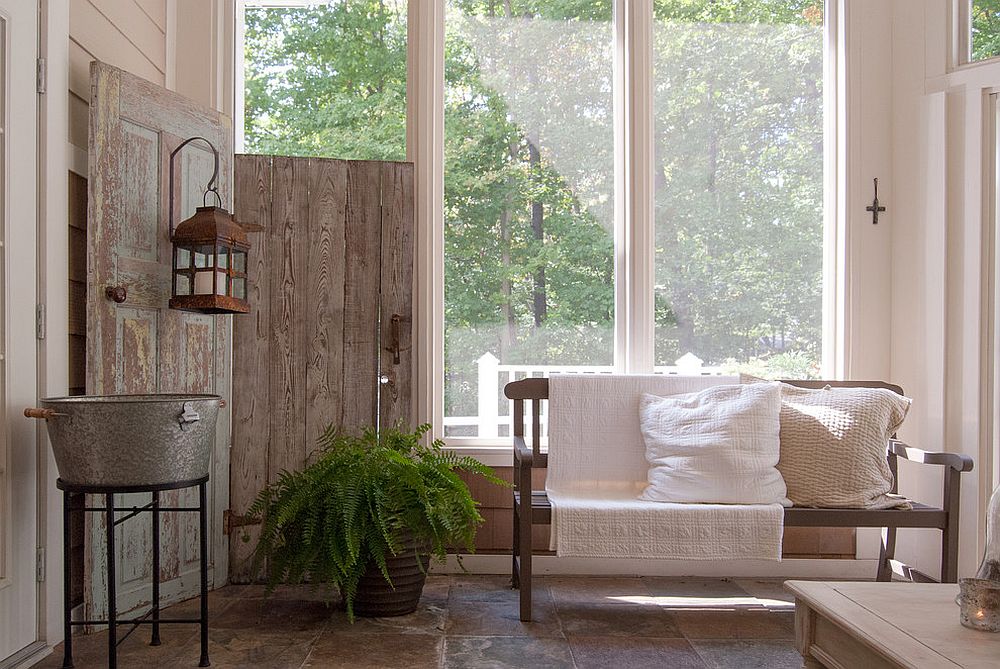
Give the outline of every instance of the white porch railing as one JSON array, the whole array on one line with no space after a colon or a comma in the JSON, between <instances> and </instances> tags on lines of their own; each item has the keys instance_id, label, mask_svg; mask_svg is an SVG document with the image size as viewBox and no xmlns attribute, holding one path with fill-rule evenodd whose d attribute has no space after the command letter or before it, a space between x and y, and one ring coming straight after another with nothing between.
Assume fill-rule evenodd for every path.
<instances>
[{"instance_id":1,"label":"white porch railing","mask_svg":"<svg viewBox=\"0 0 1000 669\"><path fill-rule=\"evenodd\" d=\"M552 373L567 374L611 374L615 369L611 366L569 365L502 365L492 353L487 352L478 359L477 402L478 416L445 416L443 423L447 434L454 434L454 428L476 427L476 437L487 439L500 437L500 425L510 425L513 402L507 401L501 405L502 389L509 382L531 377L548 378ZM721 375L727 372L723 367L704 367L701 359L691 353L687 353L670 366L658 366L654 368L654 373L685 375ZM547 419L544 406L541 420L543 435L546 434ZM501 411L502 406L506 406L506 412Z\"/></svg>"}]
</instances>

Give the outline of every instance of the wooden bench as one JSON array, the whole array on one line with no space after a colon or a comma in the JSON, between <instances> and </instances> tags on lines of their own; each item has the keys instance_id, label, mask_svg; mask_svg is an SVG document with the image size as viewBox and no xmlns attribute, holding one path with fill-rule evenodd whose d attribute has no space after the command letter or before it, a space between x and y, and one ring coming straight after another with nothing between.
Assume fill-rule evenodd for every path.
<instances>
[{"instance_id":1,"label":"wooden bench","mask_svg":"<svg viewBox=\"0 0 1000 669\"><path fill-rule=\"evenodd\" d=\"M959 527L960 475L973 469L973 460L968 456L951 453L922 451L894 439L887 444L887 459L894 478L892 492L896 492L897 458L930 465L939 465L945 467L943 505L939 508L913 502L912 510L836 509L793 507L784 510L784 525L791 527L876 527L884 529L876 576L876 581L890 581L894 572L912 581L933 582L933 578L894 560L897 528L934 528L942 530L941 567L941 582L957 582L958 531ZM513 401L514 495L512 570L512 586L520 589L520 617L523 622L531 620L532 526L551 524L551 506L545 491L532 490L532 470L547 468L547 453L540 449L541 437L540 410L542 401L548 399L549 384L546 378L528 378L506 384L504 394ZM822 388L826 386L885 388L903 395L900 386L882 382L834 381L809 381L791 380L784 383L807 388ZM525 439L525 403L531 401L531 445Z\"/></svg>"}]
</instances>

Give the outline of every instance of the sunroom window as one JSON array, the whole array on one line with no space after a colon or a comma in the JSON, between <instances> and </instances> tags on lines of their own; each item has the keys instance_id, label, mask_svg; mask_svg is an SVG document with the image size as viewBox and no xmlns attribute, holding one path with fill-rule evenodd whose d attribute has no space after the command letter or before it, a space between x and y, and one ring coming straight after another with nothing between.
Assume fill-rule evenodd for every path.
<instances>
[{"instance_id":1,"label":"sunroom window","mask_svg":"<svg viewBox=\"0 0 1000 669\"><path fill-rule=\"evenodd\" d=\"M238 150L248 153L299 156L317 156L364 160L404 160L406 152L407 0L334 0L322 3L291 0L247 0L242 3L242 73L243 81L242 124L237 123Z\"/></svg>"},{"instance_id":2,"label":"sunroom window","mask_svg":"<svg viewBox=\"0 0 1000 669\"><path fill-rule=\"evenodd\" d=\"M657 0L654 5L654 124L656 365L668 365L691 353L704 365L732 369L768 377L807 378L819 375L822 340L824 201L824 10L822 2L810 0L796 2L748 0L717 3L697 3Z\"/></svg>"},{"instance_id":3,"label":"sunroom window","mask_svg":"<svg viewBox=\"0 0 1000 669\"><path fill-rule=\"evenodd\" d=\"M968 39L968 56L971 63L1000 56L1000 0L964 0L969 4L965 7L968 11L968 21L965 25Z\"/></svg>"},{"instance_id":4,"label":"sunroom window","mask_svg":"<svg viewBox=\"0 0 1000 669\"><path fill-rule=\"evenodd\" d=\"M588 3L548 1L474 2L451 0L447 3L445 57L444 348L444 423L446 436L494 437L506 429L499 417L498 390L507 380L564 368L610 369L614 363L614 200L613 43L611 0Z\"/></svg>"},{"instance_id":5,"label":"sunroom window","mask_svg":"<svg viewBox=\"0 0 1000 669\"><path fill-rule=\"evenodd\" d=\"M444 37L434 32L404 0L245 0L243 21L244 143L247 152L394 160L406 158L407 43L417 51L431 43L445 77L438 95L444 130L431 163L444 177L439 222L417 229L435 250L430 281L415 288L431 311L433 330L414 334L441 347L424 349L435 388L425 416L453 444L485 444L509 435L509 407L501 391L507 381L559 372L747 373L772 378L818 378L829 342L829 245L832 215L827 209L829 126L827 3L822 0L438 0L426 6L443 10ZM647 214L632 196L648 183ZM641 120L645 108L652 124L637 131L630 123ZM643 56L625 66L622 54Z\"/></svg>"}]
</instances>

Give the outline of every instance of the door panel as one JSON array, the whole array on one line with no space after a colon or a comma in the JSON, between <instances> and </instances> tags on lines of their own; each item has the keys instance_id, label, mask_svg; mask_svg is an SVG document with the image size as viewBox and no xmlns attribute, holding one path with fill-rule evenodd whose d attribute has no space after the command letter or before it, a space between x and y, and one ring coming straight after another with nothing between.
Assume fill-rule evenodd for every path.
<instances>
[{"instance_id":1,"label":"door panel","mask_svg":"<svg viewBox=\"0 0 1000 669\"><path fill-rule=\"evenodd\" d=\"M23 408L35 405L37 395L36 376L36 346L33 315L35 306L37 268L36 155L37 148L35 62L38 51L37 0L0 0L0 183L0 277L0 401L0 595L0 662L35 642L38 619L35 550L38 544L37 523L37 439L42 427L20 415Z\"/></svg>"},{"instance_id":2,"label":"door panel","mask_svg":"<svg viewBox=\"0 0 1000 669\"><path fill-rule=\"evenodd\" d=\"M234 403L235 416L231 477L233 517L240 521L258 492L284 469L295 471L304 467L319 435L331 423L355 433L381 419L383 425L399 418L410 420L411 314L413 243L412 164L306 158L236 156L236 214L240 221L263 226L249 254L251 313L235 322ZM251 542L231 542L232 581L253 581L248 559L256 538L254 525L246 526ZM379 384L380 374L389 382Z\"/></svg>"},{"instance_id":3,"label":"door panel","mask_svg":"<svg viewBox=\"0 0 1000 669\"><path fill-rule=\"evenodd\" d=\"M169 153L190 136L207 137L220 152L219 188L223 198L230 198L231 124L227 117L119 69L97 62L91 64L92 83L88 228L88 347L87 392L97 394L168 392L213 392L228 397L230 377L230 317L192 314L169 309L172 249L169 239L168 202ZM198 524L196 514L167 513L161 518L161 595L164 603L195 595L198 583ZM117 527L119 612L146 605L151 595L151 536L148 516L138 516ZM225 583L229 548L217 527L227 501L229 424L225 411L219 420L209 491L212 509L209 526L211 581ZM192 215L213 172L214 158L207 148L194 143L185 148L175 162L174 223ZM104 580L105 563L102 515L87 514L90 544L85 571L85 614L92 618L106 615ZM165 506L196 506L197 491L173 491L160 495ZM120 305L104 297L105 286L125 285L128 299ZM119 495L119 505L147 504L150 494Z\"/></svg>"}]
</instances>

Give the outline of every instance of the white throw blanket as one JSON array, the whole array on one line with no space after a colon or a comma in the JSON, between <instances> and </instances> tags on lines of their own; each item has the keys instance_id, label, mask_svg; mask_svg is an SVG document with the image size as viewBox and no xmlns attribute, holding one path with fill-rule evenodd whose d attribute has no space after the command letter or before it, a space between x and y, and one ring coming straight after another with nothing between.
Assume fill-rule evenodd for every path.
<instances>
[{"instance_id":1,"label":"white throw blanket","mask_svg":"<svg viewBox=\"0 0 1000 669\"><path fill-rule=\"evenodd\" d=\"M784 512L780 504L758 505L680 504L646 501L637 498L646 486L648 465L639 424L639 404L643 393L665 396L698 391L714 385L739 382L739 377L644 375L554 375L549 383L549 455L546 488L552 507L551 548L560 556L654 558L701 560L730 559L780 559Z\"/></svg>"}]
</instances>

